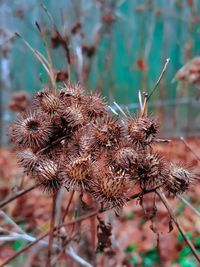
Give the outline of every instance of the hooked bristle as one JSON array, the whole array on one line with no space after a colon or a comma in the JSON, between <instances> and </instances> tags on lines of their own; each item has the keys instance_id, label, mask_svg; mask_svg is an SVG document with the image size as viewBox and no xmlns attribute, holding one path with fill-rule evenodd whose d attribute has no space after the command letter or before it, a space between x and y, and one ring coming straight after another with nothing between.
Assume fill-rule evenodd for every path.
<instances>
[{"instance_id":1,"label":"hooked bristle","mask_svg":"<svg viewBox=\"0 0 200 267\"><path fill-rule=\"evenodd\" d=\"M144 154L140 154L136 159L134 164L132 166L130 171L131 175L131 179L137 184L139 184L142 189L146 189L148 187L153 187L159 184L160 184L164 183L167 179L169 174L169 167L167 163L159 154L155 153L149 153L145 155Z\"/></svg>"},{"instance_id":2,"label":"hooked bristle","mask_svg":"<svg viewBox=\"0 0 200 267\"><path fill-rule=\"evenodd\" d=\"M164 188L168 193L174 195L181 194L188 190L191 184L195 179L194 180L194 175L192 174L188 171L181 167L171 164L170 169L170 173L165 185Z\"/></svg>"},{"instance_id":3,"label":"hooked bristle","mask_svg":"<svg viewBox=\"0 0 200 267\"><path fill-rule=\"evenodd\" d=\"M44 91L39 92L36 97L36 105L42 109L45 112L51 115L52 114L53 114L58 111L59 105L59 100L57 96L51 92L47 90L42 90Z\"/></svg>"},{"instance_id":4,"label":"hooked bristle","mask_svg":"<svg viewBox=\"0 0 200 267\"><path fill-rule=\"evenodd\" d=\"M124 136L124 129L122 124L118 121L109 116L107 116L105 117L96 119L93 124L93 126L91 130L91 135L94 139L95 140L97 145L109 148L112 147L113 147L121 141Z\"/></svg>"},{"instance_id":5,"label":"hooked bristle","mask_svg":"<svg viewBox=\"0 0 200 267\"><path fill-rule=\"evenodd\" d=\"M60 176L64 182L64 186L68 189L72 189L80 191L85 191L88 187L88 183L90 180L90 169L91 161L88 155L85 158L84 154L83 156L76 156L64 161L61 166L60 171Z\"/></svg>"},{"instance_id":6,"label":"hooked bristle","mask_svg":"<svg viewBox=\"0 0 200 267\"><path fill-rule=\"evenodd\" d=\"M99 169L91 185L91 195L98 201L106 208L111 208L115 207L115 209L119 209L123 207L126 202L128 198L128 194L131 187L131 183L129 177L125 172L121 171L115 172L109 168L110 169Z\"/></svg>"},{"instance_id":7,"label":"hooked bristle","mask_svg":"<svg viewBox=\"0 0 200 267\"><path fill-rule=\"evenodd\" d=\"M32 178L38 183L43 190L49 194L53 194L59 190L62 185L62 180L58 174L58 166L55 162L51 161L53 160L43 159L35 168L33 173L31 177Z\"/></svg>"},{"instance_id":8,"label":"hooked bristle","mask_svg":"<svg viewBox=\"0 0 200 267\"><path fill-rule=\"evenodd\" d=\"M46 145L49 141L53 134L53 128L50 122L44 117L40 114L34 113L28 113L26 114L21 115L23 116L18 116L17 120L14 122L9 131L10 137L12 142L19 146L29 147L35 149L41 148Z\"/></svg>"},{"instance_id":9,"label":"hooked bristle","mask_svg":"<svg viewBox=\"0 0 200 267\"><path fill-rule=\"evenodd\" d=\"M155 138L158 132L158 125L156 121L151 118L147 117L138 116L132 120L129 120L128 125L128 133L132 142L137 145L138 144L143 146L151 144Z\"/></svg>"}]
</instances>

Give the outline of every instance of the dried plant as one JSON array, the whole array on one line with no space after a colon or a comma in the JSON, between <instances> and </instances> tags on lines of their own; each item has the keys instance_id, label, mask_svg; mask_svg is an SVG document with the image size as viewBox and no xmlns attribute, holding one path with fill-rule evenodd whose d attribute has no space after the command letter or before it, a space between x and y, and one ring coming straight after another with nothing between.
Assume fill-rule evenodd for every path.
<instances>
[{"instance_id":1,"label":"dried plant","mask_svg":"<svg viewBox=\"0 0 200 267\"><path fill-rule=\"evenodd\" d=\"M153 144L158 132L158 123L151 117L138 115L134 118L127 116L126 120L120 117L116 118L108 112L103 100L99 95L87 93L79 84L74 84L68 83L60 90L53 92L50 90L45 89L33 96L29 106L19 114L15 122L13 122L9 130L11 140L19 151L19 161L26 171L35 182L41 184L45 191L52 193L58 190L63 186L70 190L81 190L81 192L87 191L98 201L103 205L113 200L112 206L123 206L126 202L126 198L122 197L127 195L126 190L128 181L129 189L138 184L145 190L159 183L163 184L163 190L174 194L185 191L189 186L192 178L189 172L180 167L176 167L166 161L153 150ZM97 109L94 108L96 103Z\"/></svg>"},{"instance_id":2,"label":"dried plant","mask_svg":"<svg viewBox=\"0 0 200 267\"><path fill-rule=\"evenodd\" d=\"M53 246L53 239L56 229L61 237L63 248L67 247L69 240L65 240L59 231L64 226L74 225L85 219L95 216L109 209L113 209L118 216L122 208L128 201L139 197L141 201L143 195L150 192L156 193L164 203L169 213L199 262L200 259L195 249L176 220L167 203L164 193L175 197L189 189L195 179L193 174L181 167L175 165L165 159L155 151L154 144L158 140L159 125L156 119L148 115L148 100L157 87L166 70L169 58L156 84L149 96L145 95L140 111L133 117L121 110L122 116L110 113L104 99L100 94L87 92L81 84L69 82L71 61L68 36L60 34L54 24L55 32L51 39L51 48L64 47L68 61L68 71L64 74L53 69L51 58L45 59L38 51L33 49L24 39L25 43L31 50L43 65L50 78L50 86L43 89L27 101L25 97L14 99L11 108L19 113L16 119L9 128L10 141L14 144L20 164L29 178L33 180L37 186L52 197L53 205L50 230L10 258L6 263L22 253L45 237L50 235L48 246L47 266L51 266L51 253ZM97 206L96 210L55 227L56 196L62 188L72 192L69 202L65 211L64 220L67 215L74 193L77 192L80 197L77 212L80 213L79 205L89 205L83 201L84 193ZM98 232L98 242L97 251L113 254L111 238L111 227L99 219ZM108 31L115 20L114 16L109 12L102 16L102 20ZM96 53L96 47L83 45L82 52L90 58ZM82 24L78 22L71 28L71 35L81 33ZM56 81L66 80L61 89L56 88ZM15 198L10 199L0 204L1 208ZM139 193L133 195L134 189L139 187ZM17 195L17 197L25 194L26 190ZM43 36L40 26L36 24L42 36ZM93 266L85 262L85 266ZM27 192L36 187L31 187Z\"/></svg>"}]
</instances>

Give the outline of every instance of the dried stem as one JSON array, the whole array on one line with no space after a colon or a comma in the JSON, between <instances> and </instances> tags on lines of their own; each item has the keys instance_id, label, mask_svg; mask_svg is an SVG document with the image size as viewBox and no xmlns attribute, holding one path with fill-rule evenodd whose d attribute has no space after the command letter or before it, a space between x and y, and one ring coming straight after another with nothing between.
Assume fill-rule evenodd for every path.
<instances>
[{"instance_id":1,"label":"dried stem","mask_svg":"<svg viewBox=\"0 0 200 267\"><path fill-rule=\"evenodd\" d=\"M90 212L73 220L66 222L68 223L63 223L53 228L53 231L59 230L60 228L75 224L76 223L77 223L97 215L100 213L107 211L107 209L98 209L98 210ZM26 246L4 262L0 267L2 267L4 266L26 251L30 248L49 235L51 231L49 231L44 234L31 243ZM156 189L160 187L160 185L158 185L158 186L151 189L146 190L139 193L135 194L128 199L128 201L135 199L139 197L148 193L154 192Z\"/></svg>"},{"instance_id":2,"label":"dried stem","mask_svg":"<svg viewBox=\"0 0 200 267\"><path fill-rule=\"evenodd\" d=\"M182 196L181 195L177 195L177 196L183 203L184 201L184 205L185 203L196 215L200 217L200 212L190 203Z\"/></svg>"},{"instance_id":3,"label":"dried stem","mask_svg":"<svg viewBox=\"0 0 200 267\"><path fill-rule=\"evenodd\" d=\"M70 206L75 192L74 189L71 194L66 208L64 213L62 221L64 222L66 216L67 216L69 209Z\"/></svg>"},{"instance_id":4,"label":"dried stem","mask_svg":"<svg viewBox=\"0 0 200 267\"><path fill-rule=\"evenodd\" d=\"M0 267L2 267L6 265L23 253L36 244L41 240L48 236L49 235L51 231L50 230L35 240L16 253L8 259L2 264L1 263ZM59 226L55 227L54 226L54 231L60 229L62 227L72 225L78 222L82 221L98 214L99 212L99 210L95 211L94 211L87 214L79 217L66 223L60 224Z\"/></svg>"},{"instance_id":5,"label":"dried stem","mask_svg":"<svg viewBox=\"0 0 200 267\"><path fill-rule=\"evenodd\" d=\"M5 200L0 203L0 208L2 208L11 202L23 195L27 193L40 186L40 184L36 184L38 185L34 185L26 189L20 191L16 193L16 194L9 198Z\"/></svg>"},{"instance_id":6,"label":"dried stem","mask_svg":"<svg viewBox=\"0 0 200 267\"><path fill-rule=\"evenodd\" d=\"M159 196L164 205L168 211L172 220L173 220L177 227L179 231L182 235L185 241L190 248L193 254L199 263L200 263L200 255L199 255L191 241L187 237L185 232L181 225L179 223L174 213L169 204L167 199L163 193L161 191L157 190L156 191L157 195Z\"/></svg>"},{"instance_id":7,"label":"dried stem","mask_svg":"<svg viewBox=\"0 0 200 267\"><path fill-rule=\"evenodd\" d=\"M167 67L170 61L170 58L167 58L165 64L159 77L154 87L151 92L148 96L147 99L147 103L148 101L153 94L157 88L166 71L167 69Z\"/></svg>"},{"instance_id":8,"label":"dried stem","mask_svg":"<svg viewBox=\"0 0 200 267\"><path fill-rule=\"evenodd\" d=\"M56 210L56 206L57 192L53 195L52 200L52 212L51 217L50 232L49 241L48 250L46 266L49 267L51 266L51 255L53 240L55 224L55 218Z\"/></svg>"},{"instance_id":9,"label":"dried stem","mask_svg":"<svg viewBox=\"0 0 200 267\"><path fill-rule=\"evenodd\" d=\"M26 246L22 249L17 252L12 256L5 261L0 265L0 267L2 267L6 265L16 258L22 254L34 245L38 243L39 241L43 239L47 236L48 236L47 232L45 235L43 235L37 239Z\"/></svg>"},{"instance_id":10,"label":"dried stem","mask_svg":"<svg viewBox=\"0 0 200 267\"><path fill-rule=\"evenodd\" d=\"M53 67L52 58L50 50L45 38L45 35L38 23L39 22L35 22L36 25L40 33L41 40L42 40L46 50L47 54L48 63L49 69L50 79L52 90L56 90L56 83Z\"/></svg>"},{"instance_id":11,"label":"dried stem","mask_svg":"<svg viewBox=\"0 0 200 267\"><path fill-rule=\"evenodd\" d=\"M200 158L196 153L191 147L188 143L184 138L184 137L181 136L180 139L191 152L197 159L199 162L200 160Z\"/></svg>"},{"instance_id":12,"label":"dried stem","mask_svg":"<svg viewBox=\"0 0 200 267\"><path fill-rule=\"evenodd\" d=\"M52 142L50 142L52 143L48 145L37 152L37 154L41 154L42 153L48 149L54 146L55 145L59 144L60 142L67 138L67 136L62 136L64 137L59 138L56 140Z\"/></svg>"}]
</instances>

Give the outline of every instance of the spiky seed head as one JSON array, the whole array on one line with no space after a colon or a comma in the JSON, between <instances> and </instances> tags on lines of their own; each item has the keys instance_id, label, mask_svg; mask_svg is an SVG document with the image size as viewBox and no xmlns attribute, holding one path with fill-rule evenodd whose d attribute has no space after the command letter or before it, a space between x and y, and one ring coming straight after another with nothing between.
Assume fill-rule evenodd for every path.
<instances>
[{"instance_id":1,"label":"spiky seed head","mask_svg":"<svg viewBox=\"0 0 200 267\"><path fill-rule=\"evenodd\" d=\"M87 190L88 186L88 184L90 181L90 169L91 161L89 156L79 155L81 156L73 156L63 162L60 169L60 174L61 178L64 182L64 186L69 190L73 189L75 190L82 191L80 192Z\"/></svg>"},{"instance_id":2,"label":"spiky seed head","mask_svg":"<svg viewBox=\"0 0 200 267\"><path fill-rule=\"evenodd\" d=\"M35 168L34 171L31 176L40 186L43 190L49 194L52 194L58 191L62 185L62 180L60 176L58 174L58 165L57 163L52 161L52 160L47 159L43 159Z\"/></svg>"},{"instance_id":3,"label":"spiky seed head","mask_svg":"<svg viewBox=\"0 0 200 267\"><path fill-rule=\"evenodd\" d=\"M148 187L153 187L159 184L161 184L165 182L169 174L169 167L167 162L157 153L147 153L146 155L143 153L136 158L135 162L131 167L131 171L130 169L131 175L131 179L137 183L135 184L139 184L142 189L146 189Z\"/></svg>"},{"instance_id":4,"label":"spiky seed head","mask_svg":"<svg viewBox=\"0 0 200 267\"><path fill-rule=\"evenodd\" d=\"M72 142L71 142L74 147L75 150L77 150L77 152L82 154L91 153L92 149L92 148L94 145L94 141L88 133L89 132L89 128L87 124L86 126L82 127L75 132L72 138Z\"/></svg>"},{"instance_id":5,"label":"spiky seed head","mask_svg":"<svg viewBox=\"0 0 200 267\"><path fill-rule=\"evenodd\" d=\"M168 179L167 179L165 184L164 187L167 192L175 196L175 195L183 193L188 190L191 184L195 179L193 174L183 168L173 164L170 164L170 171Z\"/></svg>"},{"instance_id":6,"label":"spiky seed head","mask_svg":"<svg viewBox=\"0 0 200 267\"><path fill-rule=\"evenodd\" d=\"M97 171L93 173L94 177L94 178L91 183L91 189L90 191L91 195L105 207L107 208L111 208L115 207L116 210L119 210L126 202L128 198L131 187L131 183L129 177L130 176L124 173L126 172L119 170L121 171L116 172L110 168L105 169L107 168L101 169L103 168L98 168Z\"/></svg>"},{"instance_id":7,"label":"spiky seed head","mask_svg":"<svg viewBox=\"0 0 200 267\"><path fill-rule=\"evenodd\" d=\"M152 143L158 132L158 123L153 119L149 117L142 116L138 116L132 120L129 120L128 125L128 132L131 140L134 144L138 144L143 146L145 145L149 145Z\"/></svg>"},{"instance_id":8,"label":"spiky seed head","mask_svg":"<svg viewBox=\"0 0 200 267\"><path fill-rule=\"evenodd\" d=\"M77 104L73 104L72 106L65 109L61 116L61 120L65 122L63 123L65 124L71 128L76 128L82 126L87 123L87 118L84 113L83 109Z\"/></svg>"},{"instance_id":9,"label":"spiky seed head","mask_svg":"<svg viewBox=\"0 0 200 267\"><path fill-rule=\"evenodd\" d=\"M120 142L117 146L112 152L112 158L115 165L119 168L125 169L130 168L130 166L134 163L136 158L138 157L137 152L133 146L133 145L127 142Z\"/></svg>"},{"instance_id":10,"label":"spiky seed head","mask_svg":"<svg viewBox=\"0 0 200 267\"><path fill-rule=\"evenodd\" d=\"M10 138L12 142L19 146L29 147L35 150L44 146L47 144L52 136L53 132L53 128L50 121L40 113L29 113L31 112L18 116L17 120L12 124L9 130L9 132Z\"/></svg>"},{"instance_id":11,"label":"spiky seed head","mask_svg":"<svg viewBox=\"0 0 200 267\"><path fill-rule=\"evenodd\" d=\"M85 103L86 112L87 112L89 117L92 118L102 117L103 116L107 114L106 107L105 102L104 104L104 99L98 94L96 93L94 93L87 96Z\"/></svg>"},{"instance_id":12,"label":"spiky seed head","mask_svg":"<svg viewBox=\"0 0 200 267\"><path fill-rule=\"evenodd\" d=\"M76 85L69 83L65 84L65 87L60 90L60 97L61 103L62 101L65 106L69 106L73 104L74 103L82 103L83 99L84 101L85 94L85 90L79 85L81 84L74 84Z\"/></svg>"},{"instance_id":13,"label":"spiky seed head","mask_svg":"<svg viewBox=\"0 0 200 267\"><path fill-rule=\"evenodd\" d=\"M37 154L32 151L32 149L28 148L24 150L18 152L18 159L19 165L20 165L24 168L24 172L27 174L30 174L34 172L36 166L39 164L40 160L40 159Z\"/></svg>"},{"instance_id":14,"label":"spiky seed head","mask_svg":"<svg viewBox=\"0 0 200 267\"><path fill-rule=\"evenodd\" d=\"M106 116L102 118L98 118L94 121L93 126L91 129L91 135L94 139L97 145L109 148L109 147L113 147L118 143L119 143L123 136L124 131L123 126L121 123L109 116Z\"/></svg>"},{"instance_id":15,"label":"spiky seed head","mask_svg":"<svg viewBox=\"0 0 200 267\"><path fill-rule=\"evenodd\" d=\"M57 96L53 93L48 90L43 89L45 90L38 92L37 96L36 97L36 102L37 106L38 106L45 112L51 115L52 114L53 114L58 110L59 106L59 100Z\"/></svg>"}]
</instances>

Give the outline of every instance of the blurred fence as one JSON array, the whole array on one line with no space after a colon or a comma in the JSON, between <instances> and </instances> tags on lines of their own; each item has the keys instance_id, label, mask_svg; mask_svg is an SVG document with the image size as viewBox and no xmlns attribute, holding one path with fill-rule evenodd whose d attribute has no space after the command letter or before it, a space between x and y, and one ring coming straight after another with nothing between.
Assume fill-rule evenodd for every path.
<instances>
[{"instance_id":1,"label":"blurred fence","mask_svg":"<svg viewBox=\"0 0 200 267\"><path fill-rule=\"evenodd\" d=\"M70 37L70 50L77 63L73 71L72 80L83 82L89 90L97 88L106 96L111 104L115 100L122 105L131 107L135 112L138 101L138 90L149 92L157 80L166 58L170 57L171 61L165 77L162 81L159 88L152 98L150 107L155 110L163 122L162 132L165 136L178 135L191 135L199 133L200 120L198 107L199 103L195 95L199 88L190 88L182 90L182 84L177 91L177 83L171 82L175 74L180 67L193 57L199 54L200 50L199 40L200 36L200 1L190 0L148 0L144 1L138 0L71 0L49 1L42 1L52 16L59 30ZM0 39L1 66L0 107L0 119L1 143L6 143L6 125L11 115L6 108L12 91L24 90L34 92L42 88L47 81L47 77L41 65L21 41L15 38L14 32L20 32L31 45L45 54L45 50L35 24L36 20L47 32L51 30L51 23L47 15L41 7L41 2L36 0L29 1L23 0L0 0L0 16L1 20ZM66 64L63 52L59 49L53 52L53 60L56 69L64 69ZM89 57L83 53L83 47L92 47L95 46L95 54ZM71 31L78 20L81 24L81 32L72 36Z\"/></svg>"}]
</instances>

